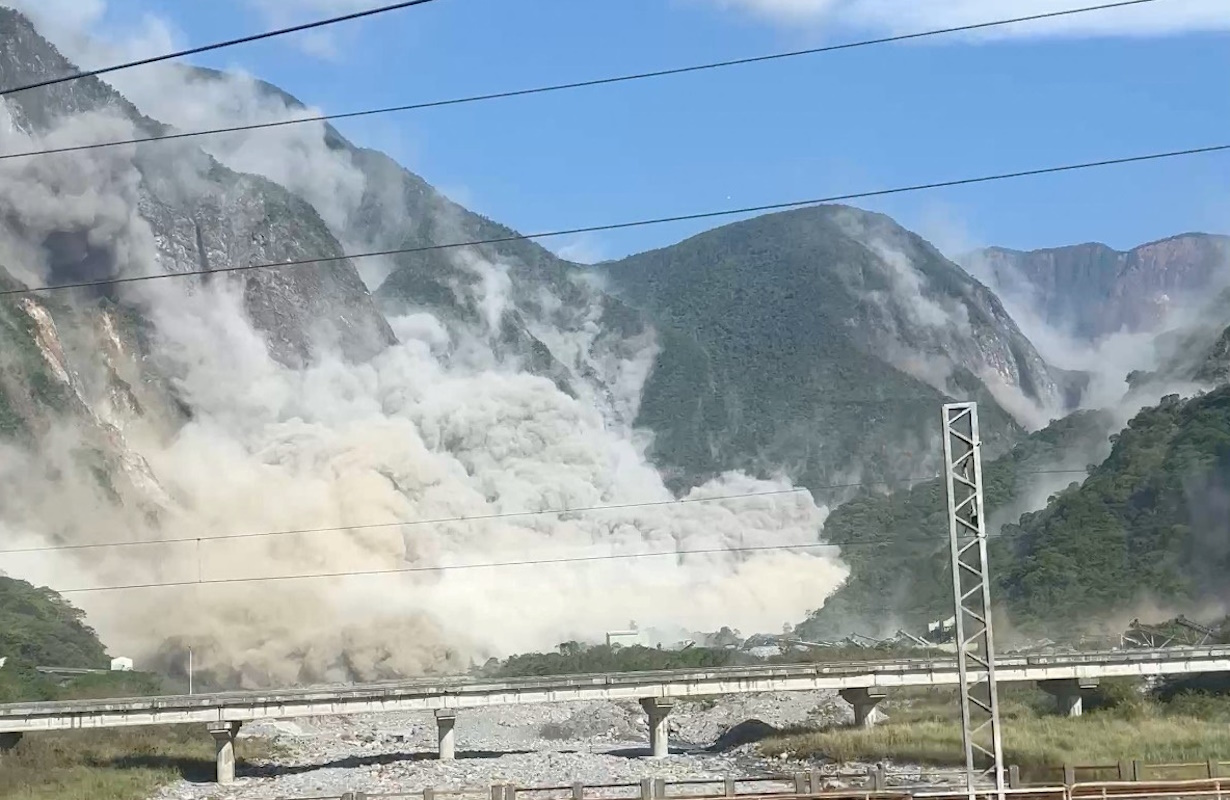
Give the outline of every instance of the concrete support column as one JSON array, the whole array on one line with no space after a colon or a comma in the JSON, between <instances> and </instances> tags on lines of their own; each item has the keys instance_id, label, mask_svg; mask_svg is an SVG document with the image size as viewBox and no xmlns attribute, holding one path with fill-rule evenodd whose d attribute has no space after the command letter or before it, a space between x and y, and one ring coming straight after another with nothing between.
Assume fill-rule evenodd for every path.
<instances>
[{"instance_id":1,"label":"concrete support column","mask_svg":"<svg viewBox=\"0 0 1230 800\"><path fill-rule=\"evenodd\" d=\"M1095 688L1098 684L1098 678L1078 678L1072 679L1041 681L1037 684L1042 690L1056 698L1058 714L1069 717L1078 717L1082 715L1083 708L1082 691Z\"/></svg>"},{"instance_id":2,"label":"concrete support column","mask_svg":"<svg viewBox=\"0 0 1230 800\"><path fill-rule=\"evenodd\" d=\"M23 734L19 733L0 733L0 757L15 748L21 740Z\"/></svg>"},{"instance_id":3,"label":"concrete support column","mask_svg":"<svg viewBox=\"0 0 1230 800\"><path fill-rule=\"evenodd\" d=\"M236 737L241 725L240 722L209 723L208 729L215 742L216 754L216 779L219 784L232 784L235 779L235 751L234 746Z\"/></svg>"},{"instance_id":4,"label":"concrete support column","mask_svg":"<svg viewBox=\"0 0 1230 800\"><path fill-rule=\"evenodd\" d=\"M648 715L648 724L650 735L650 747L653 758L665 758L669 753L667 717L676 700L669 698L644 698L639 701Z\"/></svg>"},{"instance_id":5,"label":"concrete support column","mask_svg":"<svg viewBox=\"0 0 1230 800\"><path fill-rule=\"evenodd\" d=\"M869 728L875 724L872 712L875 708L886 696L885 690L876 688L859 687L840 690L839 695L854 708L854 725L858 727Z\"/></svg>"},{"instance_id":6,"label":"concrete support column","mask_svg":"<svg viewBox=\"0 0 1230 800\"><path fill-rule=\"evenodd\" d=\"M453 709L437 709L435 713L438 735L438 758L442 761L455 760L455 735L454 728L457 712Z\"/></svg>"}]
</instances>

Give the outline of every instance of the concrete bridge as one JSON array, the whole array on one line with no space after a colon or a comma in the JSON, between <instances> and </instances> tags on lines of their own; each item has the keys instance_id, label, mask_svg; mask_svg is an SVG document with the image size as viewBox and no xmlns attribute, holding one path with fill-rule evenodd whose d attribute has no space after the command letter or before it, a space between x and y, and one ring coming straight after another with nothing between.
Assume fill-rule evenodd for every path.
<instances>
[{"instance_id":1,"label":"concrete bridge","mask_svg":"<svg viewBox=\"0 0 1230 800\"><path fill-rule=\"evenodd\" d=\"M467 677L429 678L382 683L272 691L255 691L161 697L0 705L0 749L14 746L23 733L71 729L204 723L216 741L219 782L234 780L234 739L243 721L403 711L434 711L437 722L440 759L452 759L455 752L454 723L458 712L468 708L515 704L630 699L638 699L648 714L652 754L657 758L667 754L667 715L676 700L690 697L774 691L837 690L853 707L856 725L871 725L870 713L892 688L952 686L960 683L956 659L926 659L781 665L519 678L494 681ZM1081 714L1081 690L1095 685L1100 678L1175 675L1230 671L1230 647L1177 647L1154 650L1126 650L1002 657L996 658L996 677L999 682L1035 682L1056 698L1060 712L1072 716Z\"/></svg>"}]
</instances>

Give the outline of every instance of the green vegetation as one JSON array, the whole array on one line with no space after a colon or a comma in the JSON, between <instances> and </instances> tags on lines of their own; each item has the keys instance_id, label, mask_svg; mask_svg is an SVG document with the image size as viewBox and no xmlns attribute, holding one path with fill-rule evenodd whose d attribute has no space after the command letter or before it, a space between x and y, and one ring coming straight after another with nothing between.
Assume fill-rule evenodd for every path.
<instances>
[{"instance_id":1,"label":"green vegetation","mask_svg":"<svg viewBox=\"0 0 1230 800\"><path fill-rule=\"evenodd\" d=\"M1006 342L1028 383L1038 377L1030 346L1019 333L1009 332L992 316L984 290L927 244L879 215L828 205L765 216L712 230L670 247L603 265L603 272L623 298L646 313L660 333L663 347L643 394L638 423L655 431L654 458L692 478L735 468L767 472L788 464L793 477L828 503L838 498L825 485L848 482L850 465L859 464L863 480L914 478L923 462L932 461L942 392L891 365L886 354L904 347L955 361L949 390L981 403L983 435L990 449L1002 452L1023 433L961 361L969 352L967 340L942 324L929 325L912 318L905 306L919 302L915 289L906 303L899 290L900 270L873 247L872 240L890 242L923 278L925 299L957 316L968 314L969 325L988 341Z\"/></svg>"},{"instance_id":2,"label":"green vegetation","mask_svg":"<svg viewBox=\"0 0 1230 800\"><path fill-rule=\"evenodd\" d=\"M3 385L0 385L0 439L9 439L14 438L24 431L24 422L18 414Z\"/></svg>"},{"instance_id":3,"label":"green vegetation","mask_svg":"<svg viewBox=\"0 0 1230 800\"><path fill-rule=\"evenodd\" d=\"M74 607L51 589L33 586L27 582L0 576L0 656L8 656L12 661L35 665L78 668L103 668L110 665L105 650L93 629L86 624L84 612Z\"/></svg>"},{"instance_id":4,"label":"green vegetation","mask_svg":"<svg viewBox=\"0 0 1230 800\"><path fill-rule=\"evenodd\" d=\"M197 780L209 780L215 767L212 741L199 726L125 728L29 734L23 737L15 749L4 754L0 777L0 797L4 800L141 800L165 784L182 777ZM0 702L96 699L114 697L153 695L164 692L158 677L141 673L101 673L76 676L61 683L27 665L10 661L0 671ZM238 747L239 755L249 759L274 757L273 746L262 740L244 740Z\"/></svg>"},{"instance_id":5,"label":"green vegetation","mask_svg":"<svg viewBox=\"0 0 1230 800\"><path fill-rule=\"evenodd\" d=\"M1106 438L1108 417L1094 413L1074 414L1030 436L1009 453L985 464L985 499L992 531L1004 524L991 549L995 596L1015 631L1033 636L1093 633L1110 614L1128 612L1144 601L1181 610L1224 592L1230 572L1230 533L1226 511L1230 506L1230 387L1183 400L1174 395L1136 415L1122 432ZM885 625L914 628L951 614L943 487L937 479L891 495L864 493L832 512L824 532L833 542L885 542L852 547L842 551L853 572L846 584L799 628L803 636L830 637L854 630L883 634ZM1030 474L1074 467L1073 454L1094 453L1104 438L1109 442L1109 455L1077 486L1077 475Z\"/></svg>"},{"instance_id":6,"label":"green vegetation","mask_svg":"<svg viewBox=\"0 0 1230 800\"><path fill-rule=\"evenodd\" d=\"M198 727L181 726L73 731L25 735L13 751L5 753L0 771L0 798L10 800L140 800L179 776L204 780L214 773L213 741ZM0 575L0 655L8 658L0 671L0 703L93 699L166 693L159 677L138 672L102 672L62 678L38 672L35 667L105 668L110 664L105 650L81 612L53 591ZM245 740L239 747L241 755L249 758L272 757L271 745L261 741Z\"/></svg>"},{"instance_id":7,"label":"green vegetation","mask_svg":"<svg viewBox=\"0 0 1230 800\"><path fill-rule=\"evenodd\" d=\"M826 540L854 544L842 550L842 557L852 567L849 580L798 628L799 636L824 639L839 637L855 631L871 635L890 635L897 626L915 631L928 622L951 616L951 582L947 544L948 528L944 485L938 478L889 495L866 491L834 510L825 523ZM1005 454L984 464L985 499L989 525L1018 517L1027 498L1039 489L1080 480L1082 474L1068 474L1066 470L1083 470L1086 465L1072 458L1105 449L1111 423L1109 415L1096 412L1077 412L1031 435ZM996 567L1009 544L1006 537L995 543Z\"/></svg>"},{"instance_id":8,"label":"green vegetation","mask_svg":"<svg viewBox=\"0 0 1230 800\"><path fill-rule=\"evenodd\" d=\"M1230 387L1182 401L1176 395L1138 414L1121 433L1113 437L1112 451L1081 486L1062 491L1043 510L1028 514L1003 531L1007 545L998 565L998 594L1016 625L1024 630L1045 630L1047 620L1074 622L1096 610L1126 609L1142 600L1182 607L1225 590L1230 558L1230 539L1226 511L1230 504Z\"/></svg>"},{"instance_id":9,"label":"green vegetation","mask_svg":"<svg viewBox=\"0 0 1230 800\"><path fill-rule=\"evenodd\" d=\"M38 325L23 307L23 302L31 302L29 298L22 299L20 295L0 296L0 441L29 439L36 420L67 409L71 400L71 393L53 372L38 344ZM62 321L72 313L67 306L52 298L39 298L37 304ZM0 290L10 291L24 287L0 264Z\"/></svg>"},{"instance_id":10,"label":"green vegetation","mask_svg":"<svg viewBox=\"0 0 1230 800\"><path fill-rule=\"evenodd\" d=\"M1152 764L1194 763L1230 757L1230 698L1189 693L1178 695L1169 701L1141 694L1131 683L1112 682L1086 698L1086 715L1072 720L1054 715L1052 701L1038 689L1001 687L1005 763L1018 765L1025 781L1053 781L1061 778L1061 765L1106 766L1133 759ZM882 706L887 719L872 729L832 727L826 729L789 731L761 742L761 750L767 754L786 752L803 757L818 757L840 761L873 761L883 759L939 766L959 766L963 761L960 724L953 690L916 690L891 693ZM1196 777L1177 774L1146 777ZM1082 775L1086 779L1113 775Z\"/></svg>"},{"instance_id":11,"label":"green vegetation","mask_svg":"<svg viewBox=\"0 0 1230 800\"><path fill-rule=\"evenodd\" d=\"M838 661L885 659L904 656L918 657L927 653L916 649L836 647L793 652L767 659L760 659L738 649L694 646L683 650L667 650L636 645L627 647L600 645L587 646L576 642L560 644L556 652L514 655L503 661L492 660L482 667L481 673L490 677L519 677L677 669L701 669L771 663L830 663Z\"/></svg>"},{"instance_id":12,"label":"green vegetation","mask_svg":"<svg viewBox=\"0 0 1230 800\"><path fill-rule=\"evenodd\" d=\"M649 670L703 668L735 666L741 663L750 663L753 659L735 650L696 647L680 651L662 650L641 646L622 647L601 645L588 647L574 642L560 644L557 652L514 655L501 662L493 661L484 666L483 672L493 677L522 677L605 672L624 672Z\"/></svg>"},{"instance_id":13,"label":"green vegetation","mask_svg":"<svg viewBox=\"0 0 1230 800\"><path fill-rule=\"evenodd\" d=\"M13 752L4 755L0 776L0 797L4 800L141 800L153 794L159 787L182 777L199 781L213 779L215 759L212 740L199 727L180 726L60 732L25 736ZM275 749L264 740L244 739L236 746L240 770L248 760L277 757Z\"/></svg>"}]
</instances>

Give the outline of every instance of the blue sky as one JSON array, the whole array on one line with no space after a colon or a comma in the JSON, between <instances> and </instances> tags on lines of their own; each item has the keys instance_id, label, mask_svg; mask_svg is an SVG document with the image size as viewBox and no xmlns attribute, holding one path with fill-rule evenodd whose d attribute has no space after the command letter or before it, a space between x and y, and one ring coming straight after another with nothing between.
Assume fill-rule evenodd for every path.
<instances>
[{"instance_id":1,"label":"blue sky","mask_svg":"<svg viewBox=\"0 0 1230 800\"><path fill-rule=\"evenodd\" d=\"M795 199L1230 141L1230 4L1220 0L1158 0L1152 8L1097 12L1097 17L992 39L949 38L878 47L614 86L393 115L339 126L356 141L386 150L461 203L526 232ZM969 0L939 0L908 19L889 7L903 0L605 0L440 0L332 30L327 40L279 40L239 47L201 58L197 63L245 69L330 112L414 102L771 52L875 35L1086 4L1092 0L1002 0L970 6ZM916 194L859 205L885 211L950 250L984 244L1029 248L1098 240L1121 248L1191 229L1230 232L1230 155L1210 156ZM378 4L377 0L251 0L109 0L99 31L124 32L151 14L168 22L178 44L200 44L285 23ZM670 243L717 223L692 223L600 234L567 243L577 255L606 258ZM1164 35L1145 35L1164 21L1179 29Z\"/></svg>"}]
</instances>

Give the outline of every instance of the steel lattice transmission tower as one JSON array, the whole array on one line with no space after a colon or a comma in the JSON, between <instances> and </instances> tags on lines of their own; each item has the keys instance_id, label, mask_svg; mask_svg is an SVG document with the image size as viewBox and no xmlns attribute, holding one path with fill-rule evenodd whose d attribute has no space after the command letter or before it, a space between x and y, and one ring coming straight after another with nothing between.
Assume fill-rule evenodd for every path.
<instances>
[{"instance_id":1,"label":"steel lattice transmission tower","mask_svg":"<svg viewBox=\"0 0 1230 800\"><path fill-rule=\"evenodd\" d=\"M1002 763L1002 743L996 682L987 551L987 538L984 514L981 456L976 403L966 402L943 405L943 435L955 612L954 617L960 685L960 700L968 790L970 800L989 777L993 783L996 797L1003 800L1005 787Z\"/></svg>"}]
</instances>

